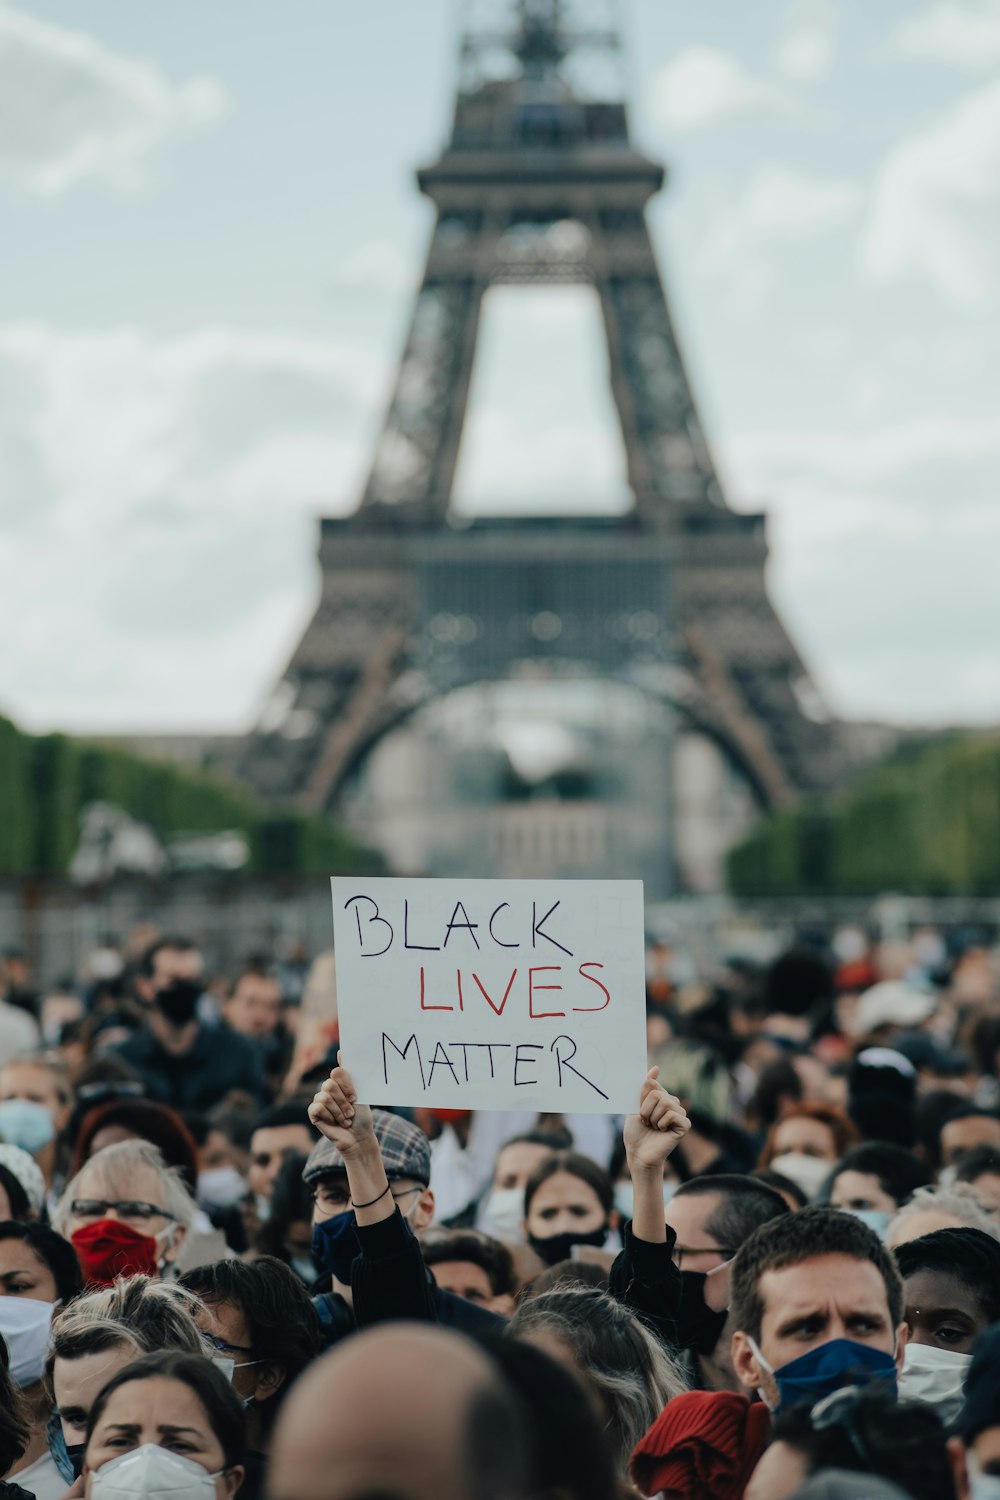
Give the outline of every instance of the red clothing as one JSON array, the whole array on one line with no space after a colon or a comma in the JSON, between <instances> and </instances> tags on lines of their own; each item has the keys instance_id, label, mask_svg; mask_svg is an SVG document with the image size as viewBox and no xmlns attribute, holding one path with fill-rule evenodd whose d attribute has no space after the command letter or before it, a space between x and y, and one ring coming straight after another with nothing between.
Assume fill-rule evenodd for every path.
<instances>
[{"instance_id":1,"label":"red clothing","mask_svg":"<svg viewBox=\"0 0 1000 1500\"><path fill-rule=\"evenodd\" d=\"M729 1392L693 1391L672 1399L633 1452L630 1463L631 1480L644 1495L651 1496L662 1492L671 1500L740 1500L769 1435L770 1415L763 1403L752 1403L740 1394Z\"/></svg>"}]
</instances>

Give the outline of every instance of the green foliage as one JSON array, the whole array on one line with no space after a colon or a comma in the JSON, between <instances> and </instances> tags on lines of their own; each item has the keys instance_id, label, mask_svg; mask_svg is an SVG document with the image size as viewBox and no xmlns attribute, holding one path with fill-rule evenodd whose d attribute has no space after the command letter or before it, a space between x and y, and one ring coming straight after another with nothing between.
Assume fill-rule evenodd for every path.
<instances>
[{"instance_id":1,"label":"green foliage","mask_svg":"<svg viewBox=\"0 0 1000 1500\"><path fill-rule=\"evenodd\" d=\"M800 894L874 894L889 890L906 894L959 895L993 894L1000 890L1000 740L976 736L943 738L913 755L898 755L825 803L812 800L763 819L728 857L729 889L748 898Z\"/></svg>"},{"instance_id":2,"label":"green foliage","mask_svg":"<svg viewBox=\"0 0 1000 1500\"><path fill-rule=\"evenodd\" d=\"M148 760L118 748L76 741L57 734L35 737L21 733L9 720L0 719L0 875L64 875L78 840L80 812L88 803L105 800L151 826L162 839L175 834L200 835L232 830L244 833L250 846L249 873L266 875L320 875L373 869L376 860L331 822L260 804L247 793L205 773Z\"/></svg>"}]
</instances>

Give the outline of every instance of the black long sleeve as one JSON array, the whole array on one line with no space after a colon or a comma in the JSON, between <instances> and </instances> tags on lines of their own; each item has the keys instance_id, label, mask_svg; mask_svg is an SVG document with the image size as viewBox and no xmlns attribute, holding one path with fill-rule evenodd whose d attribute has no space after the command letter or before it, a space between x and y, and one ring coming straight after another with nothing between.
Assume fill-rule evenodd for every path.
<instances>
[{"instance_id":1,"label":"black long sleeve","mask_svg":"<svg viewBox=\"0 0 1000 1500\"><path fill-rule=\"evenodd\" d=\"M404 1222L397 1208L392 1216L373 1225L356 1227L362 1253L353 1262L351 1279L355 1319L359 1328L395 1319L435 1322L455 1328L474 1337L495 1334L501 1331L506 1320L491 1312L438 1287L424 1261L419 1241Z\"/></svg>"},{"instance_id":2,"label":"black long sleeve","mask_svg":"<svg viewBox=\"0 0 1000 1500\"><path fill-rule=\"evenodd\" d=\"M681 1275L672 1258L676 1235L670 1227L666 1228L667 1239L663 1244L641 1240L632 1233L632 1225L629 1221L623 1228L623 1248L610 1269L609 1290L613 1297L638 1315L669 1351L676 1352L679 1346L678 1323L682 1289Z\"/></svg>"}]
</instances>

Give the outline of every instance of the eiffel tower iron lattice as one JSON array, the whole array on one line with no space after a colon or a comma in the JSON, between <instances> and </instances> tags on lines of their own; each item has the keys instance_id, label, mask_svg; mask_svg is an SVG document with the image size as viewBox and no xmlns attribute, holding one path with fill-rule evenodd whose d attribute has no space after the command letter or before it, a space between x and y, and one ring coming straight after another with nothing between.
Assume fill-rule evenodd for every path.
<instances>
[{"instance_id":1,"label":"eiffel tower iron lattice","mask_svg":"<svg viewBox=\"0 0 1000 1500\"><path fill-rule=\"evenodd\" d=\"M440 160L416 174L437 215L404 349L359 506L350 517L321 522L322 599L266 711L243 749L240 774L265 795L294 798L313 811L332 808L346 780L381 737L423 703L463 685L496 679L530 661L554 671L618 677L664 698L684 722L714 739L751 785L762 805L774 807L833 782L847 765L844 745L766 593L766 519L728 507L691 391L648 229L645 207L664 183L664 169L633 146L621 82L621 35L610 0L473 0L464 36L451 139ZM592 286L599 301L634 507L625 517L492 519L455 527L450 510L484 296L495 285Z\"/></svg>"}]
</instances>

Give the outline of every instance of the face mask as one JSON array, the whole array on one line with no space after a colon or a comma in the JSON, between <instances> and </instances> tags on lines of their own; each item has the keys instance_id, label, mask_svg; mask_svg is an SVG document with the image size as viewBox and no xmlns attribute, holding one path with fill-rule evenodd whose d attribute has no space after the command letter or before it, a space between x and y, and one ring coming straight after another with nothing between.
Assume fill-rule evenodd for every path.
<instances>
[{"instance_id":1,"label":"face mask","mask_svg":"<svg viewBox=\"0 0 1000 1500\"><path fill-rule=\"evenodd\" d=\"M624 1220L632 1220L634 1210L634 1184L630 1181L623 1181L615 1184L613 1197L614 1207Z\"/></svg>"},{"instance_id":2,"label":"face mask","mask_svg":"<svg viewBox=\"0 0 1000 1500\"><path fill-rule=\"evenodd\" d=\"M217 1168L209 1169L198 1174L197 1183L197 1201L208 1208L223 1209L230 1207L238 1202L245 1196L247 1191L245 1181L234 1166L224 1166Z\"/></svg>"},{"instance_id":3,"label":"face mask","mask_svg":"<svg viewBox=\"0 0 1000 1500\"><path fill-rule=\"evenodd\" d=\"M254 1193L254 1201L257 1218L261 1224L266 1224L269 1220L271 1216L271 1202L270 1198L258 1193Z\"/></svg>"},{"instance_id":4,"label":"face mask","mask_svg":"<svg viewBox=\"0 0 1000 1500\"><path fill-rule=\"evenodd\" d=\"M524 1244L523 1222L524 1214L524 1189L516 1187L507 1189L495 1189L490 1193L480 1220L480 1226L485 1233L509 1244Z\"/></svg>"},{"instance_id":5,"label":"face mask","mask_svg":"<svg viewBox=\"0 0 1000 1500\"><path fill-rule=\"evenodd\" d=\"M23 1389L43 1378L54 1304L25 1297L0 1297L0 1332L8 1347L11 1378L19 1388Z\"/></svg>"},{"instance_id":6,"label":"face mask","mask_svg":"<svg viewBox=\"0 0 1000 1500\"><path fill-rule=\"evenodd\" d=\"M789 1152L776 1157L769 1164L771 1170L789 1179L812 1201L816 1196L832 1170L832 1164L816 1157L797 1152Z\"/></svg>"},{"instance_id":7,"label":"face mask","mask_svg":"<svg viewBox=\"0 0 1000 1500\"><path fill-rule=\"evenodd\" d=\"M117 1220L105 1218L84 1226L72 1234L71 1238L83 1271L85 1282L90 1286L110 1286L118 1276L128 1277L139 1274L156 1277L158 1273L159 1250L156 1238L144 1234Z\"/></svg>"},{"instance_id":8,"label":"face mask","mask_svg":"<svg viewBox=\"0 0 1000 1500\"><path fill-rule=\"evenodd\" d=\"M968 1475L970 1500L1000 1500L1000 1475L988 1474L981 1473L975 1465L974 1460L970 1457L968 1461Z\"/></svg>"},{"instance_id":9,"label":"face mask","mask_svg":"<svg viewBox=\"0 0 1000 1500\"><path fill-rule=\"evenodd\" d=\"M704 1294L709 1274L681 1271L682 1290L678 1323L678 1334L681 1347L705 1356L713 1354L728 1317L728 1310L715 1311L706 1304ZM729 1263L714 1269L721 1272Z\"/></svg>"},{"instance_id":10,"label":"face mask","mask_svg":"<svg viewBox=\"0 0 1000 1500\"><path fill-rule=\"evenodd\" d=\"M845 1211L850 1213L874 1231L884 1243L889 1223L894 1216L887 1211L871 1209L848 1209Z\"/></svg>"},{"instance_id":11,"label":"face mask","mask_svg":"<svg viewBox=\"0 0 1000 1500\"><path fill-rule=\"evenodd\" d=\"M93 1500L156 1500L168 1496L173 1500L214 1500L216 1492L215 1481L225 1470L212 1474L194 1461L154 1444L145 1444L106 1463L91 1473L89 1492Z\"/></svg>"},{"instance_id":12,"label":"face mask","mask_svg":"<svg viewBox=\"0 0 1000 1500\"><path fill-rule=\"evenodd\" d=\"M312 1253L316 1260L340 1283L349 1286L351 1282L351 1269L354 1261L362 1250L357 1235L354 1209L349 1209L313 1226Z\"/></svg>"},{"instance_id":13,"label":"face mask","mask_svg":"<svg viewBox=\"0 0 1000 1500\"><path fill-rule=\"evenodd\" d=\"M866 1386L879 1381L886 1391L896 1394L897 1386L895 1356L854 1341L838 1338L817 1346L801 1356L775 1369L764 1359L756 1342L750 1338L750 1346L761 1368L774 1378L778 1391L777 1410L786 1410L804 1402L814 1404L834 1391L848 1385ZM770 1404L761 1391L765 1404Z\"/></svg>"},{"instance_id":14,"label":"face mask","mask_svg":"<svg viewBox=\"0 0 1000 1500\"><path fill-rule=\"evenodd\" d=\"M0 1102L0 1140L20 1147L34 1157L55 1139L55 1125L49 1110L35 1101L19 1099L10 1099Z\"/></svg>"},{"instance_id":15,"label":"face mask","mask_svg":"<svg viewBox=\"0 0 1000 1500\"><path fill-rule=\"evenodd\" d=\"M934 1406L946 1426L953 1421L962 1405L964 1382L973 1356L930 1346L910 1343L905 1348L903 1369L899 1376L899 1393L902 1398L924 1401Z\"/></svg>"},{"instance_id":16,"label":"face mask","mask_svg":"<svg viewBox=\"0 0 1000 1500\"><path fill-rule=\"evenodd\" d=\"M607 1226L589 1232L573 1231L542 1237L529 1234L528 1243L538 1256L549 1266L571 1258L572 1250L575 1246L591 1246L597 1248L603 1247L607 1237Z\"/></svg>"},{"instance_id":17,"label":"face mask","mask_svg":"<svg viewBox=\"0 0 1000 1500\"><path fill-rule=\"evenodd\" d=\"M200 985L188 980L176 980L156 994L155 1005L172 1026L181 1027L190 1023L195 1017L202 990Z\"/></svg>"},{"instance_id":18,"label":"face mask","mask_svg":"<svg viewBox=\"0 0 1000 1500\"><path fill-rule=\"evenodd\" d=\"M631 1220L634 1215L634 1184L630 1181L620 1181L614 1185L614 1206L624 1220ZM676 1190L677 1184L665 1182L663 1186L663 1200L665 1208L669 1204Z\"/></svg>"},{"instance_id":19,"label":"face mask","mask_svg":"<svg viewBox=\"0 0 1000 1500\"><path fill-rule=\"evenodd\" d=\"M293 1256L290 1260L290 1266L295 1275L307 1286L313 1286L318 1279L319 1273L311 1257L301 1256Z\"/></svg>"}]
</instances>

